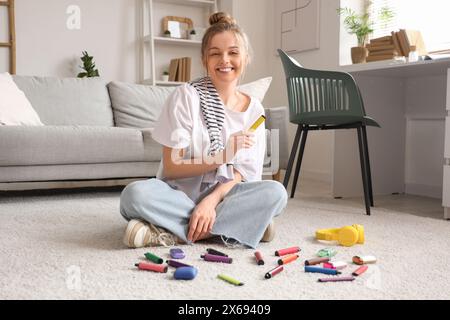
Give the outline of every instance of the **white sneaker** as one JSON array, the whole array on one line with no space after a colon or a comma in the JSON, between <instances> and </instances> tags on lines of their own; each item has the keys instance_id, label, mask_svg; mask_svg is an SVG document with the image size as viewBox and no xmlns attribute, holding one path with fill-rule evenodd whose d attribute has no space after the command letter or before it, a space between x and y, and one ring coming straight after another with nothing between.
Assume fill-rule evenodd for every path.
<instances>
[{"instance_id":1,"label":"white sneaker","mask_svg":"<svg viewBox=\"0 0 450 320\"><path fill-rule=\"evenodd\" d=\"M152 224L136 219L132 219L128 223L123 240L123 243L127 246L131 248L138 248L148 246L159 246L161 245L167 247L174 246L177 241L177 237L174 235L168 232L163 228L157 227Z\"/></svg>"}]
</instances>

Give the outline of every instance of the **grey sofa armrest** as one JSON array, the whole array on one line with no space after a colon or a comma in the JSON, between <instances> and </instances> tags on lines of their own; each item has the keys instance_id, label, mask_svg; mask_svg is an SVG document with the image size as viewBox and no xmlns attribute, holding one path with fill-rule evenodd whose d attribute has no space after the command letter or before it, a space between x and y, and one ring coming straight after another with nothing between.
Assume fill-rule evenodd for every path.
<instances>
[{"instance_id":1,"label":"grey sofa armrest","mask_svg":"<svg viewBox=\"0 0 450 320\"><path fill-rule=\"evenodd\" d=\"M284 169L287 167L288 158L289 156L288 139L288 135L289 113L288 107L284 106L279 107L265 108L266 118L266 129L270 130L269 139L267 145L268 150L267 155L271 157L274 152L278 151L278 157L274 154L275 158L277 158L273 160L278 162L278 167Z\"/></svg>"},{"instance_id":2,"label":"grey sofa armrest","mask_svg":"<svg viewBox=\"0 0 450 320\"><path fill-rule=\"evenodd\" d=\"M159 158L159 161L162 157L162 146L152 138L152 136L153 128L141 128L140 130L142 134L144 143L144 151L146 154L151 153L155 155Z\"/></svg>"}]
</instances>

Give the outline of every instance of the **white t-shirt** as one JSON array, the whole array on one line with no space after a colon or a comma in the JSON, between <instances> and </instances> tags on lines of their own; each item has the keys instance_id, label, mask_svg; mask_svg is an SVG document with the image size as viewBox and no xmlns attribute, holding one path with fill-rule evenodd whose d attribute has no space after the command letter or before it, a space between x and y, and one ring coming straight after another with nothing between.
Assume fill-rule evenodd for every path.
<instances>
[{"instance_id":1,"label":"white t-shirt","mask_svg":"<svg viewBox=\"0 0 450 320\"><path fill-rule=\"evenodd\" d=\"M188 84L182 84L167 98L152 134L153 139L165 146L177 149L185 149L184 159L203 158L209 153L210 139L201 110L200 101L197 90ZM236 170L241 173L244 181L261 181L265 149L265 127L263 122L254 133L256 142L251 148L239 150L231 162ZM223 145L226 146L228 140L231 135L243 130L248 130L253 123L264 113L264 108L256 98L250 96L251 100L246 112L238 112L230 110L225 107L225 119L222 131L222 137ZM170 180L163 177L163 161L161 160L156 178L163 180L172 187L186 193L195 203L212 187L220 180L212 181L204 178L216 172L211 172L204 175L180 179Z\"/></svg>"}]
</instances>

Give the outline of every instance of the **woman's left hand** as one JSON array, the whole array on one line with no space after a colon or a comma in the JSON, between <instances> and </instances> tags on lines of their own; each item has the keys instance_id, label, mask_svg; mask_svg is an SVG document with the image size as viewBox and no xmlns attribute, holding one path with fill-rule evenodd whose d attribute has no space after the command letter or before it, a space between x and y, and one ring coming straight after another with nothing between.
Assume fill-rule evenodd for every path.
<instances>
[{"instance_id":1,"label":"woman's left hand","mask_svg":"<svg viewBox=\"0 0 450 320\"><path fill-rule=\"evenodd\" d=\"M188 235L188 240L194 242L203 237L211 231L215 221L216 215L216 211L217 201L216 201L209 197L205 197L201 202L197 204L190 219Z\"/></svg>"}]
</instances>

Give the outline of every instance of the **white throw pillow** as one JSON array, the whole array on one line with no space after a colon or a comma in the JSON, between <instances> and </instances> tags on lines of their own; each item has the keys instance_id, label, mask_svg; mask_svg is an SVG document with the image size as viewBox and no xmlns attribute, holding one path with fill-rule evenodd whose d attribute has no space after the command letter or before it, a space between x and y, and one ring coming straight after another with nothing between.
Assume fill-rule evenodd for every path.
<instances>
[{"instance_id":1,"label":"white throw pillow","mask_svg":"<svg viewBox=\"0 0 450 320\"><path fill-rule=\"evenodd\" d=\"M261 102L262 102L267 91L271 83L272 79L272 77L267 77L248 83L244 84L238 87L238 90L250 96L252 96L256 98Z\"/></svg>"},{"instance_id":2,"label":"white throw pillow","mask_svg":"<svg viewBox=\"0 0 450 320\"><path fill-rule=\"evenodd\" d=\"M9 73L0 73L0 125L43 125L39 117L22 91L17 86Z\"/></svg>"}]
</instances>

